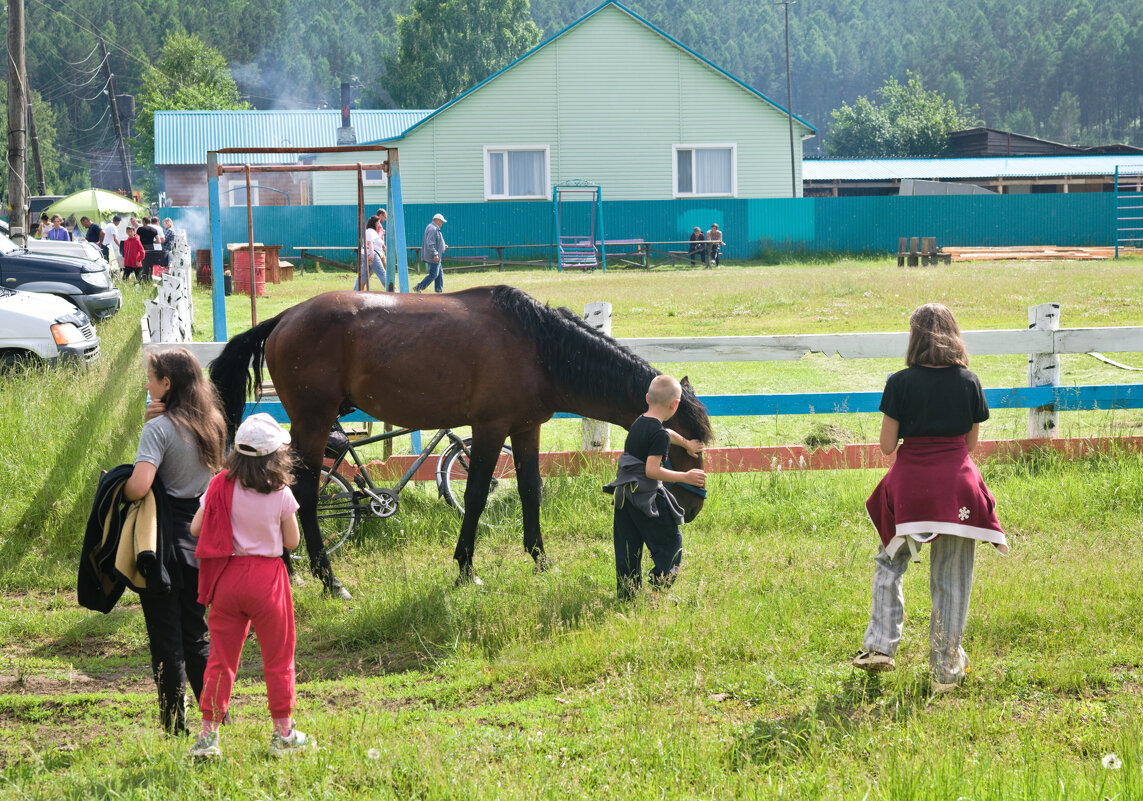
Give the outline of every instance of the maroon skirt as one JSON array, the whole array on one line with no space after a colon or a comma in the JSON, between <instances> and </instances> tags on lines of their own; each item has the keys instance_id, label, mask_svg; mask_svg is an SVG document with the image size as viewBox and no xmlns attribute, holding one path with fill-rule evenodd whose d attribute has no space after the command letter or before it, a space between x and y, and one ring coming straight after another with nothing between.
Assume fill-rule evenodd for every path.
<instances>
[{"instance_id":1,"label":"maroon skirt","mask_svg":"<svg viewBox=\"0 0 1143 801\"><path fill-rule=\"evenodd\" d=\"M1003 554L1008 552L1007 542L995 513L995 500L985 484L961 437L911 437L903 440L898 448L895 462L865 503L867 510L884 546L892 555L908 536L919 542L929 542L944 533L993 543Z\"/></svg>"}]
</instances>

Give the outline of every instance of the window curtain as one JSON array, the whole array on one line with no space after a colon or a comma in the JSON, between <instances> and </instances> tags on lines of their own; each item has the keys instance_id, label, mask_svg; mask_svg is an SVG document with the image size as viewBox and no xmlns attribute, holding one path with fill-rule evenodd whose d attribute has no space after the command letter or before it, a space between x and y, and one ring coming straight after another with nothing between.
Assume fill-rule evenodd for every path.
<instances>
[{"instance_id":1,"label":"window curtain","mask_svg":"<svg viewBox=\"0 0 1143 801\"><path fill-rule=\"evenodd\" d=\"M690 194L694 193L694 186L692 164L692 151L687 149L682 149L677 151L677 194Z\"/></svg>"},{"instance_id":2,"label":"window curtain","mask_svg":"<svg viewBox=\"0 0 1143 801\"><path fill-rule=\"evenodd\" d=\"M545 196L545 166L544 151L508 151L508 181L509 195L514 197L527 196Z\"/></svg>"},{"instance_id":3,"label":"window curtain","mask_svg":"<svg viewBox=\"0 0 1143 801\"><path fill-rule=\"evenodd\" d=\"M494 196L503 196L507 194L506 192L504 170L504 159L505 155L503 152L491 151L489 155L490 194Z\"/></svg>"},{"instance_id":4,"label":"window curtain","mask_svg":"<svg viewBox=\"0 0 1143 801\"><path fill-rule=\"evenodd\" d=\"M732 166L731 149L699 149L695 151L695 194L717 194L730 195L732 190L732 179L731 170Z\"/></svg>"}]
</instances>

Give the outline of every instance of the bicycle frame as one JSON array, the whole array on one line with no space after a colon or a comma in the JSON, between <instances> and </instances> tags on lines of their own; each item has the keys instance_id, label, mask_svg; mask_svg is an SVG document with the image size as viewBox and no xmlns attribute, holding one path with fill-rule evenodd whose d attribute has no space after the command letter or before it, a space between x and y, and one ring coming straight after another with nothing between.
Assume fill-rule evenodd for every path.
<instances>
[{"instance_id":1,"label":"bicycle frame","mask_svg":"<svg viewBox=\"0 0 1143 801\"><path fill-rule=\"evenodd\" d=\"M378 488L372 481L364 467L364 463L356 448L412 434L416 429L402 428L349 442L345 451L335 459L333 465L329 467L330 472L336 472L347 456L351 456L355 469L355 482L360 489L374 499L378 499L376 493ZM438 444L447 437L453 443L468 452L464 445L463 440L449 429L440 429L433 436L417 458L396 483L389 489L396 496L412 479L416 472L434 452Z\"/></svg>"}]
</instances>

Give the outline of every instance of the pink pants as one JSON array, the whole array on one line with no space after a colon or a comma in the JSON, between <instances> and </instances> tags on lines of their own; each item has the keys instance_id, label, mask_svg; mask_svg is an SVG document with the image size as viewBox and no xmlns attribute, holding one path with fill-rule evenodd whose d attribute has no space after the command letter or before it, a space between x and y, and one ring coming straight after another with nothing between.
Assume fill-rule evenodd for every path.
<instances>
[{"instance_id":1,"label":"pink pants","mask_svg":"<svg viewBox=\"0 0 1143 801\"><path fill-rule=\"evenodd\" d=\"M262 652L263 668L271 717L277 719L290 716L295 706L295 619L288 575L282 558L254 556L232 556L217 583L208 616L210 651L205 671L200 710L205 721L222 721L226 714L243 647L252 622Z\"/></svg>"}]
</instances>

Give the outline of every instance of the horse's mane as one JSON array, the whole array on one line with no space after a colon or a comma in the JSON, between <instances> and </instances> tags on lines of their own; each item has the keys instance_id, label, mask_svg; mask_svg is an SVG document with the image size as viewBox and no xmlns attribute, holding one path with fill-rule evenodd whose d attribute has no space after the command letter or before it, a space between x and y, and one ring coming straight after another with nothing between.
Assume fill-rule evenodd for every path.
<instances>
[{"instance_id":1,"label":"horse's mane","mask_svg":"<svg viewBox=\"0 0 1143 801\"><path fill-rule=\"evenodd\" d=\"M517 321L526 337L535 344L544 368L556 384L620 403L642 402L652 379L660 373L645 360L610 337L598 331L566 307L550 308L517 288L502 285L492 288L492 303L507 316ZM689 386L685 385L677 414L689 430L705 444L712 436L708 413Z\"/></svg>"}]
</instances>

